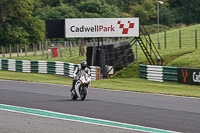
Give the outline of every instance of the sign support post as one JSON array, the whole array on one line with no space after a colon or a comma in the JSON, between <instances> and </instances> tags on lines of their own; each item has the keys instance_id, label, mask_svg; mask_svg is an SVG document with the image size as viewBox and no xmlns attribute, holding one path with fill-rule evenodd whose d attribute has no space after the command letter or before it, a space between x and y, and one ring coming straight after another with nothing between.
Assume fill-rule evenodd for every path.
<instances>
[{"instance_id":1,"label":"sign support post","mask_svg":"<svg viewBox=\"0 0 200 133\"><path fill-rule=\"evenodd\" d=\"M46 38L46 59L48 59L48 47L47 49L48 46L48 42Z\"/></svg>"}]
</instances>

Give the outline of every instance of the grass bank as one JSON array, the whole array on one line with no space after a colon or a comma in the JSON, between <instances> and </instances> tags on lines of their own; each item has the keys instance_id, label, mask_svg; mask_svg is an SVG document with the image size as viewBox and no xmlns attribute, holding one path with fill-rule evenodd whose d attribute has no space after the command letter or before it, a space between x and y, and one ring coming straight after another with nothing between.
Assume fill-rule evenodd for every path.
<instances>
[{"instance_id":1,"label":"grass bank","mask_svg":"<svg viewBox=\"0 0 200 133\"><path fill-rule=\"evenodd\" d=\"M164 62L163 63L164 66L183 67L190 68L200 68L200 57L198 53L200 52L200 49L194 50L196 49L181 49L179 50L162 50L161 55L163 59ZM112 78L116 79L117 78L134 78L139 77L139 64L144 64L148 65L148 61L147 61L145 56L140 54L141 55L139 61L137 61L127 66L127 67L120 71L115 74ZM140 52L142 52L141 50Z\"/></svg>"}]
</instances>

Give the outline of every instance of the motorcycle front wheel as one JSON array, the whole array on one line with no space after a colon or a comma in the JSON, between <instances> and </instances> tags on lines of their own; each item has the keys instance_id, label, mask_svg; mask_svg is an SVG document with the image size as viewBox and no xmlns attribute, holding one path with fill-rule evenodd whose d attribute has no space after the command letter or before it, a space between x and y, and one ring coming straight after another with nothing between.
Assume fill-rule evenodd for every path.
<instances>
[{"instance_id":1,"label":"motorcycle front wheel","mask_svg":"<svg viewBox=\"0 0 200 133\"><path fill-rule=\"evenodd\" d=\"M76 100L78 98L77 94L75 94L74 90L73 92L72 90L71 95L72 100Z\"/></svg>"},{"instance_id":2,"label":"motorcycle front wheel","mask_svg":"<svg viewBox=\"0 0 200 133\"><path fill-rule=\"evenodd\" d=\"M80 98L82 101L85 100L87 93L87 88L85 87L81 87L80 92Z\"/></svg>"}]
</instances>

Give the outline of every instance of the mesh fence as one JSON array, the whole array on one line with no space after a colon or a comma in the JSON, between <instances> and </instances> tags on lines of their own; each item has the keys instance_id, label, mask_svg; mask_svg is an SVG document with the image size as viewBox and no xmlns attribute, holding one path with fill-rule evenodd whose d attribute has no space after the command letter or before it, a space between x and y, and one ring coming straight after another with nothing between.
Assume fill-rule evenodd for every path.
<instances>
[{"instance_id":1,"label":"mesh fence","mask_svg":"<svg viewBox=\"0 0 200 133\"><path fill-rule=\"evenodd\" d=\"M58 53L56 57L64 58L63 57L87 56L86 55L86 50L87 50L86 46L91 43L98 43L97 40L90 39L86 40L82 39L80 39L76 41L46 41L35 44L27 45L4 46L0 46L0 57L14 57L19 56L17 57L24 56L37 56L42 57L51 58L55 56L54 52ZM110 43L118 41L123 41L127 38L104 38L104 40L109 40ZM100 42L103 40L99 40Z\"/></svg>"},{"instance_id":2,"label":"mesh fence","mask_svg":"<svg viewBox=\"0 0 200 133\"><path fill-rule=\"evenodd\" d=\"M175 32L160 32L159 35L159 43L160 41L161 48L170 49L193 49L198 47L199 45L200 47L200 31L180 31L182 30ZM158 34L150 34L151 38L156 46L158 45Z\"/></svg>"},{"instance_id":3,"label":"mesh fence","mask_svg":"<svg viewBox=\"0 0 200 133\"><path fill-rule=\"evenodd\" d=\"M86 56L86 52L87 48L86 47L88 43L94 42L94 40L83 40L80 39L76 41L50 41L46 42L46 41L38 43L39 44L25 45L5 46L0 46L0 57L14 57L19 56L17 57L24 56L35 56L52 58L54 56L52 47L53 48L55 48L54 52L57 52L59 58L67 57L82 56ZM162 49L170 50L171 48L172 50L179 49L194 49L200 47L200 31L191 29L193 30L177 30L173 31L161 32L159 34L159 40L161 48ZM151 33L150 36L156 47L158 47L158 34L156 33ZM118 41L123 41L129 38L105 38L103 39L107 41L110 43ZM97 39L96 38L95 43L97 43Z\"/></svg>"},{"instance_id":4,"label":"mesh fence","mask_svg":"<svg viewBox=\"0 0 200 133\"><path fill-rule=\"evenodd\" d=\"M79 44L79 46L77 42L59 41L54 41L50 42L41 42L37 44L27 45L22 45L8 46L4 46L0 47L0 57L10 57L19 56L17 57L24 56L30 56L30 55L34 56L38 56L45 57L45 56L49 58L53 57L55 52L57 53L57 56L55 57L71 57L79 55L79 53L80 51L82 55L85 55L85 46L86 46L85 42L81 42L81 44Z\"/></svg>"}]
</instances>

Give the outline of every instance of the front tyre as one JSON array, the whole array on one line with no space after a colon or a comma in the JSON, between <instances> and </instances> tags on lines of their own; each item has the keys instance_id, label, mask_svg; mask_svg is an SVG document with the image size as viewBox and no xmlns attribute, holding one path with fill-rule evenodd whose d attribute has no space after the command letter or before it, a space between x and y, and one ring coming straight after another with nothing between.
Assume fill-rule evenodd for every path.
<instances>
[{"instance_id":1,"label":"front tyre","mask_svg":"<svg viewBox=\"0 0 200 133\"><path fill-rule=\"evenodd\" d=\"M76 100L78 97L76 93L75 94L74 89L71 93L71 96L72 100Z\"/></svg>"},{"instance_id":2,"label":"front tyre","mask_svg":"<svg viewBox=\"0 0 200 133\"><path fill-rule=\"evenodd\" d=\"M80 94L80 98L82 101L85 100L87 93L87 88L85 87L81 87Z\"/></svg>"}]
</instances>

